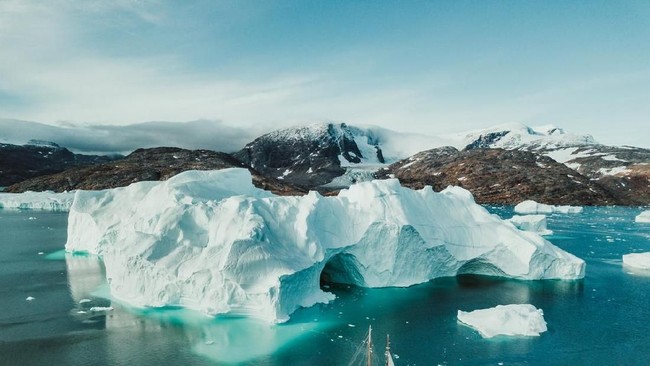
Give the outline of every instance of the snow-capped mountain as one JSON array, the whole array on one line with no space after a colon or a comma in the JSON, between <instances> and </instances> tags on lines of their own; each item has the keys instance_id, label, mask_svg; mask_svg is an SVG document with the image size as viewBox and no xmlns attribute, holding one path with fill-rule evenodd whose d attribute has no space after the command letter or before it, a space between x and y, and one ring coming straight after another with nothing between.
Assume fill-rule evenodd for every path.
<instances>
[{"instance_id":1,"label":"snow-capped mountain","mask_svg":"<svg viewBox=\"0 0 650 366\"><path fill-rule=\"evenodd\" d=\"M372 179L372 173L379 168L430 146L439 146L448 142L440 138L401 133L377 127L356 127L341 123L322 123L307 126L288 128L272 132L259 137L233 155L258 171L292 183L313 187L325 185L334 188L348 186L356 181Z\"/></svg>"},{"instance_id":2,"label":"snow-capped mountain","mask_svg":"<svg viewBox=\"0 0 650 366\"><path fill-rule=\"evenodd\" d=\"M627 146L620 147L603 145L594 140L592 136L568 133L562 129L551 125L538 127L530 127L520 124L508 124L462 134L458 134L450 137L462 140L466 150L481 148L501 148L509 150L522 150L548 156L616 193L637 202L650 202L650 149Z\"/></svg>"}]
</instances>

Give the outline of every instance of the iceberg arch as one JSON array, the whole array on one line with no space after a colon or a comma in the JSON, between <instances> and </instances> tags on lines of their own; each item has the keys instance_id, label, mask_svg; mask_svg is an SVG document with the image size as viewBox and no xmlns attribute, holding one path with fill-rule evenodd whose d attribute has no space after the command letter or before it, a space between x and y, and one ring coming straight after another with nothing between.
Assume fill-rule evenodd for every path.
<instances>
[{"instance_id":1,"label":"iceberg arch","mask_svg":"<svg viewBox=\"0 0 650 366\"><path fill-rule=\"evenodd\" d=\"M142 182L111 190L76 192L69 216L67 250L93 253L102 256L113 296L137 306L183 306L211 314L243 315L278 322L286 321L296 309L330 301L335 297L320 288L321 277L327 276L334 281L369 287L410 286L435 278L463 273L495 274L518 279L578 279L584 276L584 261L556 247L536 234L522 231L492 215L475 203L471 194L462 188L450 187L438 193L427 187L417 191L402 187L396 179L355 184L335 197L324 197L315 192L299 197L280 197L254 187L249 171L242 169L226 169L217 171L187 171L163 182Z\"/></svg>"}]
</instances>

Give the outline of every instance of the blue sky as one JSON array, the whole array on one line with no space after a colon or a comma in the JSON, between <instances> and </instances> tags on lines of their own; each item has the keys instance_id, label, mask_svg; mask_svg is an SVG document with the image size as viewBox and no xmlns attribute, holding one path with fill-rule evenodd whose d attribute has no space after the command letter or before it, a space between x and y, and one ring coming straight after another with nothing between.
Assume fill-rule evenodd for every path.
<instances>
[{"instance_id":1,"label":"blue sky","mask_svg":"<svg viewBox=\"0 0 650 366\"><path fill-rule=\"evenodd\" d=\"M148 121L220 120L234 127L268 128L326 120L378 125L403 131L435 134L481 128L500 123L555 124L570 131L590 133L602 143L650 146L650 1L198 1L0 0L0 116L48 123L125 124Z\"/></svg>"}]
</instances>

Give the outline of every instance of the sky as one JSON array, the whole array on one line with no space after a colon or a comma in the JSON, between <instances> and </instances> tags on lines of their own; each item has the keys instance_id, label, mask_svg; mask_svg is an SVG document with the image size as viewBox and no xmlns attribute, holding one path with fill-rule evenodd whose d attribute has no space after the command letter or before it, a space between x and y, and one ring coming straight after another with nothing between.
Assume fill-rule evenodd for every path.
<instances>
[{"instance_id":1,"label":"sky","mask_svg":"<svg viewBox=\"0 0 650 366\"><path fill-rule=\"evenodd\" d=\"M339 121L363 125L376 125L405 132L439 134L484 128L497 124L518 122L530 125L554 124L574 133L590 133L601 143L650 147L650 1L554 1L414 1L280 1L50 0L0 0L0 118L41 122L54 125L119 126L154 121L213 121L217 129L265 131L280 127L323 121Z\"/></svg>"}]
</instances>

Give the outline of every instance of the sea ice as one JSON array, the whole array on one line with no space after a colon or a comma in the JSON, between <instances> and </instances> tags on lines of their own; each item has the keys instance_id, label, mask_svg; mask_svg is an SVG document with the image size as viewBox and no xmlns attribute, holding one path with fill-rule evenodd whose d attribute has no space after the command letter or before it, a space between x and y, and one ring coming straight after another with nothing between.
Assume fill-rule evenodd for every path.
<instances>
[{"instance_id":1,"label":"sea ice","mask_svg":"<svg viewBox=\"0 0 650 366\"><path fill-rule=\"evenodd\" d=\"M623 255L622 259L624 264L631 267L644 270L650 270L650 252L643 253L637 253L627 254Z\"/></svg>"},{"instance_id":2,"label":"sea ice","mask_svg":"<svg viewBox=\"0 0 650 366\"><path fill-rule=\"evenodd\" d=\"M637 216L635 218L635 222L640 223L650 223L650 210L647 210L642 212Z\"/></svg>"},{"instance_id":3,"label":"sea ice","mask_svg":"<svg viewBox=\"0 0 650 366\"><path fill-rule=\"evenodd\" d=\"M554 232L547 229L547 220L545 215L526 215L522 216L516 215L506 221L510 222L516 227L521 230L533 232L537 233L540 235L550 235Z\"/></svg>"},{"instance_id":4,"label":"sea ice","mask_svg":"<svg viewBox=\"0 0 650 366\"><path fill-rule=\"evenodd\" d=\"M536 234L518 230L475 203L471 194L462 188L450 187L438 193L427 187L417 191L402 187L396 179L359 183L333 197L324 197L315 192L299 197L276 196L253 186L250 173L244 169L225 169L217 171L187 171L162 182L139 182L126 187L102 191L77 191L70 212L66 250L88 252L102 256L113 296L136 306L182 306L213 315L224 314L254 317L273 322L286 321L297 308L330 301L336 296L320 289L321 280L368 287L409 286L439 277L470 273L525 279L578 279L584 276L584 261L556 247Z\"/></svg>"},{"instance_id":5,"label":"sea ice","mask_svg":"<svg viewBox=\"0 0 650 366\"><path fill-rule=\"evenodd\" d=\"M0 209L31 209L40 210L63 211L68 211L72 203L74 196L74 192L57 193L49 191L43 192L28 192L16 194L17 193L0 193ZM35 219L30 217L30 220Z\"/></svg>"},{"instance_id":6,"label":"sea ice","mask_svg":"<svg viewBox=\"0 0 650 366\"><path fill-rule=\"evenodd\" d=\"M29 296L24 300L28 301L32 301L36 299L35 298L31 296Z\"/></svg>"},{"instance_id":7,"label":"sea ice","mask_svg":"<svg viewBox=\"0 0 650 366\"><path fill-rule=\"evenodd\" d=\"M477 310L469 312L458 311L457 317L460 322L471 327L479 332L483 338L489 338L500 335L513 336L538 336L547 330L547 326L543 316L543 311L530 304L512 304L508 305L501 305L491 308Z\"/></svg>"},{"instance_id":8,"label":"sea ice","mask_svg":"<svg viewBox=\"0 0 650 366\"><path fill-rule=\"evenodd\" d=\"M515 212L521 214L548 214L555 213L572 214L581 213L583 210L583 208L579 206L571 206L565 205L557 206L538 203L534 201L530 200L526 200L516 205L514 209Z\"/></svg>"}]
</instances>

